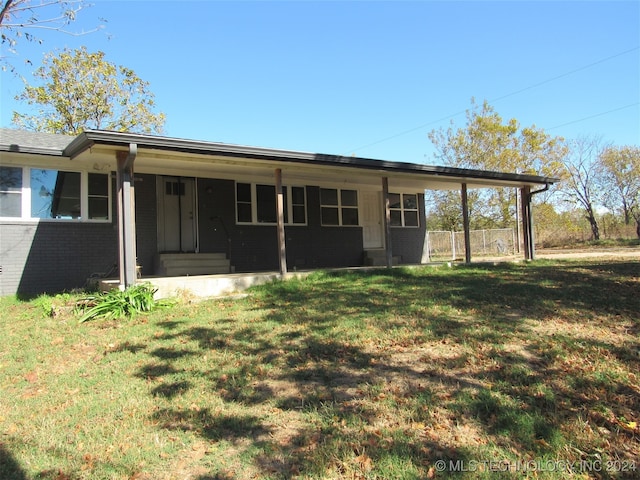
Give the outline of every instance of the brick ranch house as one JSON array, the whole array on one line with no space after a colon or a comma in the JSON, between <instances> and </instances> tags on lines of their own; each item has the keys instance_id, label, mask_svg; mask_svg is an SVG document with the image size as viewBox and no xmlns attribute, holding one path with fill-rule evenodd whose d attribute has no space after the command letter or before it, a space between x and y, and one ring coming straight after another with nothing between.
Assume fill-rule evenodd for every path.
<instances>
[{"instance_id":1,"label":"brick ranch house","mask_svg":"<svg viewBox=\"0 0 640 480\"><path fill-rule=\"evenodd\" d=\"M205 275L218 273L276 271L283 275L289 271L379 263L383 265L427 263L424 190L460 190L461 206L468 227L466 196L468 188L504 187L521 189L523 201L524 258L534 258L530 202L532 194L557 180L546 177L463 169L235 145L111 131L86 131L74 137L0 128L0 295L30 295L82 287L90 275L112 269L123 287L134 283L137 276Z\"/></svg>"}]
</instances>

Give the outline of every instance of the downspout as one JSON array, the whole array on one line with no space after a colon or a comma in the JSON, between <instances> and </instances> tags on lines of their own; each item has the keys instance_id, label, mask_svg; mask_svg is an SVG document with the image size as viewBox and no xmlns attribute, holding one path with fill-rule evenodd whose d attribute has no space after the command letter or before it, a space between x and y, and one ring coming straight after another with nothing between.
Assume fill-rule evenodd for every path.
<instances>
[{"instance_id":1,"label":"downspout","mask_svg":"<svg viewBox=\"0 0 640 480\"><path fill-rule=\"evenodd\" d=\"M530 238L530 246L529 251L531 260L535 260L535 247L534 236L533 221L533 217L531 209L531 199L534 195L542 193L548 191L550 187L549 183L546 183L544 187L538 190L530 192L529 193L526 200L528 213L527 217L529 234Z\"/></svg>"}]
</instances>

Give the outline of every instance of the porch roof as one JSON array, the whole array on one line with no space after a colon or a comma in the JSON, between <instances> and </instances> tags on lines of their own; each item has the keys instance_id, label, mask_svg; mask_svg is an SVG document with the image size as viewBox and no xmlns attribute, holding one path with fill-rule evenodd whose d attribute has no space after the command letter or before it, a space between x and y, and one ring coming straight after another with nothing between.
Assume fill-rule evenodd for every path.
<instances>
[{"instance_id":1,"label":"porch roof","mask_svg":"<svg viewBox=\"0 0 640 480\"><path fill-rule=\"evenodd\" d=\"M557 183L557 178L534 175L437 166L348 156L332 155L176 138L152 135L98 130L88 130L75 137L66 137L70 141L65 147L61 143L62 136L56 136L56 150L61 149L62 156L75 159L113 158L113 151L127 150L132 143L137 145L138 155L136 170L143 173L184 174L202 175L207 173L226 174L227 178L235 178L249 167L253 176L269 176L275 167L288 171L292 180L308 182L315 178L329 182L350 182L363 185L379 185L379 178L385 176L391 180L393 185L419 189L458 189L461 183L466 183L471 188L498 187L532 187ZM35 137L21 136L24 143L18 152L33 146ZM43 134L36 134L41 141Z\"/></svg>"}]
</instances>

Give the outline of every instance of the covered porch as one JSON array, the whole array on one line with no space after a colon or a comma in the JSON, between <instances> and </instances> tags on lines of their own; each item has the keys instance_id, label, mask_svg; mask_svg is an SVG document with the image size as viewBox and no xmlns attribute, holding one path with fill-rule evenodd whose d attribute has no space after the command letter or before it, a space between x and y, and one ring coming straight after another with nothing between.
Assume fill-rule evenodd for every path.
<instances>
[{"instance_id":1,"label":"covered porch","mask_svg":"<svg viewBox=\"0 0 640 480\"><path fill-rule=\"evenodd\" d=\"M116 212L119 248L119 288L135 284L140 245L146 244L158 254L170 252L188 254L225 253L229 264L223 276L203 275L202 291L213 291L300 274L304 270L335 266L364 266L367 251L376 251L376 265L389 268L398 263L430 263L425 245L424 190L459 190L465 237L465 262L471 262L467 192L474 188L518 188L521 200L523 259L535 258L531 208L532 195L547 189L557 179L529 175L491 172L231 145L116 132L88 131L80 135L68 148L72 161L103 163L116 161ZM147 213L135 191L143 187L154 197L156 219L144 218L141 227L139 215ZM165 273L157 288L193 281L187 270L172 276ZM172 210L177 211L179 232L175 237L175 225L162 227ZM226 238L212 251L214 223ZM339 254L343 247L351 252L335 265L330 265L327 259ZM159 198L177 196L177 205L161 204ZM144 207L148 209L150 201L146 198ZM152 279L146 266L146 277Z\"/></svg>"}]
</instances>

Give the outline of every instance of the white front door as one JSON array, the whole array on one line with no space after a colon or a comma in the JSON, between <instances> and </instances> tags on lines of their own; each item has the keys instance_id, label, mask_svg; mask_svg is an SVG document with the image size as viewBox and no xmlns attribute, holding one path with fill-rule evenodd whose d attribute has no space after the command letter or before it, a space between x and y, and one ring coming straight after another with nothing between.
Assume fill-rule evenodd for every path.
<instances>
[{"instance_id":1,"label":"white front door","mask_svg":"<svg viewBox=\"0 0 640 480\"><path fill-rule=\"evenodd\" d=\"M382 214L382 197L381 192L369 192L365 191L361 193L361 203L363 234L363 245L364 249L377 249L384 248L384 230Z\"/></svg>"},{"instance_id":2,"label":"white front door","mask_svg":"<svg viewBox=\"0 0 640 480\"><path fill-rule=\"evenodd\" d=\"M195 179L182 177L158 177L158 248L159 252L195 252L197 245Z\"/></svg>"}]
</instances>

